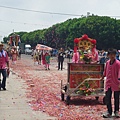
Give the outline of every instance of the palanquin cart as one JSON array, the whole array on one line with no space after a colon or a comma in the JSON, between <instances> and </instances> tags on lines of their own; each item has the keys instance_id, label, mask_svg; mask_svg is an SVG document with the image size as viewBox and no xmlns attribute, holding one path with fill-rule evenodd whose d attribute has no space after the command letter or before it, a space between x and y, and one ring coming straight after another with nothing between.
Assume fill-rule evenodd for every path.
<instances>
[{"instance_id":1,"label":"palanquin cart","mask_svg":"<svg viewBox=\"0 0 120 120\"><path fill-rule=\"evenodd\" d=\"M86 96L94 96L97 101L99 98L99 96L103 96L103 103L105 104L104 84L104 81L99 80L102 76L104 69L104 64L99 64L98 62L98 58L96 62L94 58L91 57L96 57L96 58L98 57L93 55L95 55L95 51L93 51L97 49L95 49L93 50L94 45L96 45L96 40L91 39L86 35L85 35L80 38L78 38L74 40L75 45L74 50L74 57L73 55L74 60L70 63L68 63L67 83L65 84L64 85L62 80L61 83L61 98L63 102L65 100L67 105L70 104L70 98L72 97L76 97L81 96L79 97ZM78 51L79 55L76 54ZM82 52L81 50L82 48L83 50ZM80 53L79 51L80 50ZM89 57L86 57L87 56ZM79 62L76 62L77 61Z\"/></svg>"}]
</instances>

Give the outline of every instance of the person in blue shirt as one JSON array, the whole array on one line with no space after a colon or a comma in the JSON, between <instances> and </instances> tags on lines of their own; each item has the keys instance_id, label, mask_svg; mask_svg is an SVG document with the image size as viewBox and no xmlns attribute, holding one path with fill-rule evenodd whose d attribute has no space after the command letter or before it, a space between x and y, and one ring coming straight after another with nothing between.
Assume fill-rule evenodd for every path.
<instances>
[{"instance_id":1,"label":"person in blue shirt","mask_svg":"<svg viewBox=\"0 0 120 120\"><path fill-rule=\"evenodd\" d=\"M119 60L120 60L119 57L119 52L117 50L116 55L116 59Z\"/></svg>"},{"instance_id":2,"label":"person in blue shirt","mask_svg":"<svg viewBox=\"0 0 120 120\"><path fill-rule=\"evenodd\" d=\"M103 49L102 52L100 56L100 64L104 64L106 61L106 57L107 55L105 51Z\"/></svg>"}]
</instances>

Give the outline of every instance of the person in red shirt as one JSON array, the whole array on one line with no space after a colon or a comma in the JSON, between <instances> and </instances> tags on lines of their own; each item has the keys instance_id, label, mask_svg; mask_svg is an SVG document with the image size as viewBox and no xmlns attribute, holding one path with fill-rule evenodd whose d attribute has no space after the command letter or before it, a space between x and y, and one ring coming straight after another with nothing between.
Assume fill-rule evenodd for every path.
<instances>
[{"instance_id":1,"label":"person in red shirt","mask_svg":"<svg viewBox=\"0 0 120 120\"><path fill-rule=\"evenodd\" d=\"M46 69L46 59L45 61L46 51L44 49L41 54L42 59L42 63Z\"/></svg>"},{"instance_id":2,"label":"person in red shirt","mask_svg":"<svg viewBox=\"0 0 120 120\"><path fill-rule=\"evenodd\" d=\"M116 50L114 49L109 49L108 51L108 55L109 59L106 63L106 64L103 75L101 79L101 80L105 78L103 77L106 77L106 81L104 82L106 82L105 87L106 96L105 96L107 108L107 113L103 114L103 117L106 118L110 118L112 115L112 101L111 103L112 92L114 92L114 115L115 117L119 117L119 99L120 83L120 60L119 62L116 58Z\"/></svg>"},{"instance_id":3,"label":"person in red shirt","mask_svg":"<svg viewBox=\"0 0 120 120\"><path fill-rule=\"evenodd\" d=\"M0 43L0 76L2 73L3 78L2 83L0 80L0 91L2 87L3 90L6 90L6 75L7 77L6 70L6 63L7 65L7 71L9 71L9 64L8 55L6 51L4 50L3 49L3 45L4 44Z\"/></svg>"}]
</instances>

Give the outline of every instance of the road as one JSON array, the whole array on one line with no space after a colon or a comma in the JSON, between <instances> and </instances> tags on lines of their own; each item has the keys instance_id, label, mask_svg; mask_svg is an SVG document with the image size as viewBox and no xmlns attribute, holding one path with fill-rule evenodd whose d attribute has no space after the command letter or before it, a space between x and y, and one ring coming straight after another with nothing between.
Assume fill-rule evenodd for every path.
<instances>
[{"instance_id":1,"label":"road","mask_svg":"<svg viewBox=\"0 0 120 120\"><path fill-rule=\"evenodd\" d=\"M32 59L30 55L22 55L22 56L21 60L18 60L16 65L12 65L10 61L10 63L11 71L10 76L7 80L7 91L0 91L0 120L55 120L104 120L101 116L104 111L106 111L106 107L102 102L102 96L97 102L94 98L87 96L89 97L82 97L82 99L78 98L72 98L69 106L66 105L65 102L61 101L61 92L60 94L61 86L61 79L65 85L67 82L67 64L68 60L66 59L65 58L63 70L57 70L57 59L52 57L51 61L50 68L51 69L46 71L43 65L34 65L33 59Z\"/></svg>"},{"instance_id":2,"label":"road","mask_svg":"<svg viewBox=\"0 0 120 120\"><path fill-rule=\"evenodd\" d=\"M18 75L14 73L14 70L13 72L11 67L11 70L9 78L7 78L7 91L0 91L0 120L49 120L47 119L51 120L55 120L55 117L51 117L47 114L43 112L39 111L33 111L30 106L29 107L28 101L25 94L26 94L26 90L25 88L27 87L25 83L24 84L24 80L19 77L18 76ZM25 58L23 59L29 59L27 60L31 59L31 57L26 55L22 55L23 58L21 59ZM31 64L33 64L32 62Z\"/></svg>"}]
</instances>

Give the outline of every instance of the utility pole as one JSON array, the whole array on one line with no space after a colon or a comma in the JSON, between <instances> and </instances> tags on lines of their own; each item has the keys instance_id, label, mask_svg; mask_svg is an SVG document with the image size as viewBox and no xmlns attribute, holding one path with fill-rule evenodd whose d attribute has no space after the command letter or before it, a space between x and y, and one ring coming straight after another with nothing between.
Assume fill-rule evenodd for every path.
<instances>
[{"instance_id":1,"label":"utility pole","mask_svg":"<svg viewBox=\"0 0 120 120\"><path fill-rule=\"evenodd\" d=\"M90 12L87 12L87 17L91 16L90 15Z\"/></svg>"},{"instance_id":2,"label":"utility pole","mask_svg":"<svg viewBox=\"0 0 120 120\"><path fill-rule=\"evenodd\" d=\"M0 36L0 42L2 42L2 36Z\"/></svg>"},{"instance_id":3,"label":"utility pole","mask_svg":"<svg viewBox=\"0 0 120 120\"><path fill-rule=\"evenodd\" d=\"M15 33L13 28L13 35Z\"/></svg>"}]
</instances>

